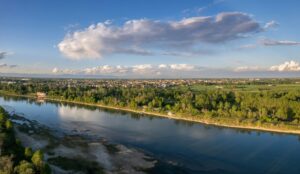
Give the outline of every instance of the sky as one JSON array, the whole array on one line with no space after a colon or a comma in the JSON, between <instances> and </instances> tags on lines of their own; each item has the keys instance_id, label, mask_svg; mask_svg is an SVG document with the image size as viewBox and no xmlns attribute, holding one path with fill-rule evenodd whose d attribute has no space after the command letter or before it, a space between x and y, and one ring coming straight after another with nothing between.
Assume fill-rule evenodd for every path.
<instances>
[{"instance_id":1,"label":"sky","mask_svg":"<svg viewBox=\"0 0 300 174\"><path fill-rule=\"evenodd\" d=\"M69 76L83 77L150 78L177 78L238 77L300 77L300 22L298 21L300 1L296 0L187 0L153 0L149 1L143 0L77 0L73 1L63 0L1 0L0 13L0 75L19 75L34 76L41 75L54 77Z\"/></svg>"}]
</instances>

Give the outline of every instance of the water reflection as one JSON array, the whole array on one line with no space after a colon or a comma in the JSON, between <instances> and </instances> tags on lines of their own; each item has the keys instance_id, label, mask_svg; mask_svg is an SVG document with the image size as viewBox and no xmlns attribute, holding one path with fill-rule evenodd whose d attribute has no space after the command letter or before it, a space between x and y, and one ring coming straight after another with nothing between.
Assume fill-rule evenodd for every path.
<instances>
[{"instance_id":1,"label":"water reflection","mask_svg":"<svg viewBox=\"0 0 300 174\"><path fill-rule=\"evenodd\" d=\"M160 173L188 173L266 173L270 172L275 173L300 173L300 167L297 163L300 159L300 149L299 136L238 129L234 129L205 125L189 122L131 113L107 109L102 109L95 107L47 101L43 103L38 103L34 100L30 99L13 97L0 97L0 104L10 106L29 119L36 120L55 129L103 137L111 141L139 148L152 155L164 162L168 167L164 165L157 167L154 171L159 169Z\"/></svg>"}]
</instances>

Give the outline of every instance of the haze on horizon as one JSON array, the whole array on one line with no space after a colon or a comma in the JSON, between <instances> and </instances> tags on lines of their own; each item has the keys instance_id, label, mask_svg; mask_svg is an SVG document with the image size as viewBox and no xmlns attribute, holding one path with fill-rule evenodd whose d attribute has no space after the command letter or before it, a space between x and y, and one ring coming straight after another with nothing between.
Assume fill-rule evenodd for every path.
<instances>
[{"instance_id":1,"label":"haze on horizon","mask_svg":"<svg viewBox=\"0 0 300 174\"><path fill-rule=\"evenodd\" d=\"M127 2L115 0L66 1L52 0L54 1L38 0L23 1L19 0L2 0L0 8L0 20L1 24L0 33L0 75L36 77L94 77L102 78L106 77L119 78L183 78L232 77L299 77L300 67L299 49L300 45L300 25L297 18L300 14L299 9L300 2L296 0L283 1L259 0L190 0L184 1L176 0L158 1L160 0L146 1L132 0Z\"/></svg>"}]
</instances>

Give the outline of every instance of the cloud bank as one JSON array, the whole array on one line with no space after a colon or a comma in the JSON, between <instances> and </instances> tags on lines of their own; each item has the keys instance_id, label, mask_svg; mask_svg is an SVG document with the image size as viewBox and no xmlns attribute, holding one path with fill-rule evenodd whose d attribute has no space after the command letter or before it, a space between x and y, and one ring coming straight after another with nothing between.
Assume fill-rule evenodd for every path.
<instances>
[{"instance_id":1,"label":"cloud bank","mask_svg":"<svg viewBox=\"0 0 300 174\"><path fill-rule=\"evenodd\" d=\"M160 64L156 65L148 64L143 64L130 66L112 65L105 65L92 67L88 68L78 69L64 69L54 68L51 74L48 75L71 77L76 77L111 78L175 78L218 78L224 77L228 78L233 77L247 77L245 78L252 77L299 77L300 67L299 62L293 61L288 61L281 64L267 67L257 66L246 66L221 68L203 67L198 65L182 64Z\"/></svg>"},{"instance_id":2,"label":"cloud bank","mask_svg":"<svg viewBox=\"0 0 300 174\"><path fill-rule=\"evenodd\" d=\"M215 16L193 17L187 18L177 21L165 21L145 19L132 20L126 21L123 25L118 26L105 22L90 26L83 30L76 31L72 33L68 33L62 41L58 44L58 48L61 53L67 57L73 59L101 58L105 55L118 53L127 54L150 55L155 54L157 51L166 52L177 50L198 50L199 44L214 44L227 42L236 39L245 37L250 34L263 31L263 27L249 15L241 12L228 12L224 13L220 13Z\"/></svg>"},{"instance_id":3,"label":"cloud bank","mask_svg":"<svg viewBox=\"0 0 300 174\"><path fill-rule=\"evenodd\" d=\"M187 73L185 74L198 72L202 69L193 65L183 64L162 64L158 65L144 64L140 64L142 65L124 66L119 65L113 66L107 65L99 66L88 68L76 70L66 69L62 69L54 68L52 71L53 74L72 74L93 75L104 75L125 76L145 76L143 75L149 76L170 75L178 73Z\"/></svg>"},{"instance_id":4,"label":"cloud bank","mask_svg":"<svg viewBox=\"0 0 300 174\"><path fill-rule=\"evenodd\" d=\"M282 64L278 65L275 65L271 67L270 68L271 71L277 71L281 72L286 71L300 71L300 66L299 62L298 62L291 60L292 61L287 61Z\"/></svg>"},{"instance_id":5,"label":"cloud bank","mask_svg":"<svg viewBox=\"0 0 300 174\"><path fill-rule=\"evenodd\" d=\"M287 61L283 63L278 65L274 65L269 67L251 66L241 66L234 69L235 72L268 72L296 72L300 71L300 63L293 60L289 61Z\"/></svg>"}]
</instances>

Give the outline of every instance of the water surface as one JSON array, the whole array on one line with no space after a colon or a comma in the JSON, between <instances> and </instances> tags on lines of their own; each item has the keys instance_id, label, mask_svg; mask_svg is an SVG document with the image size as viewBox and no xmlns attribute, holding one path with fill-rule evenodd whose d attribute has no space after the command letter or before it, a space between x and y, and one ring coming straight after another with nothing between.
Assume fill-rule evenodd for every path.
<instances>
[{"instance_id":1,"label":"water surface","mask_svg":"<svg viewBox=\"0 0 300 174\"><path fill-rule=\"evenodd\" d=\"M0 97L0 105L4 106L29 119L38 121L40 123L59 131L76 134L77 133L92 137L99 137L104 138L111 142L120 144L139 149L160 161L157 165L150 173L241 173L245 174L249 173L300 173L300 143L298 135L293 135L225 128L163 118L111 110L79 105L53 102L38 103L33 100L17 97Z\"/></svg>"}]
</instances>

